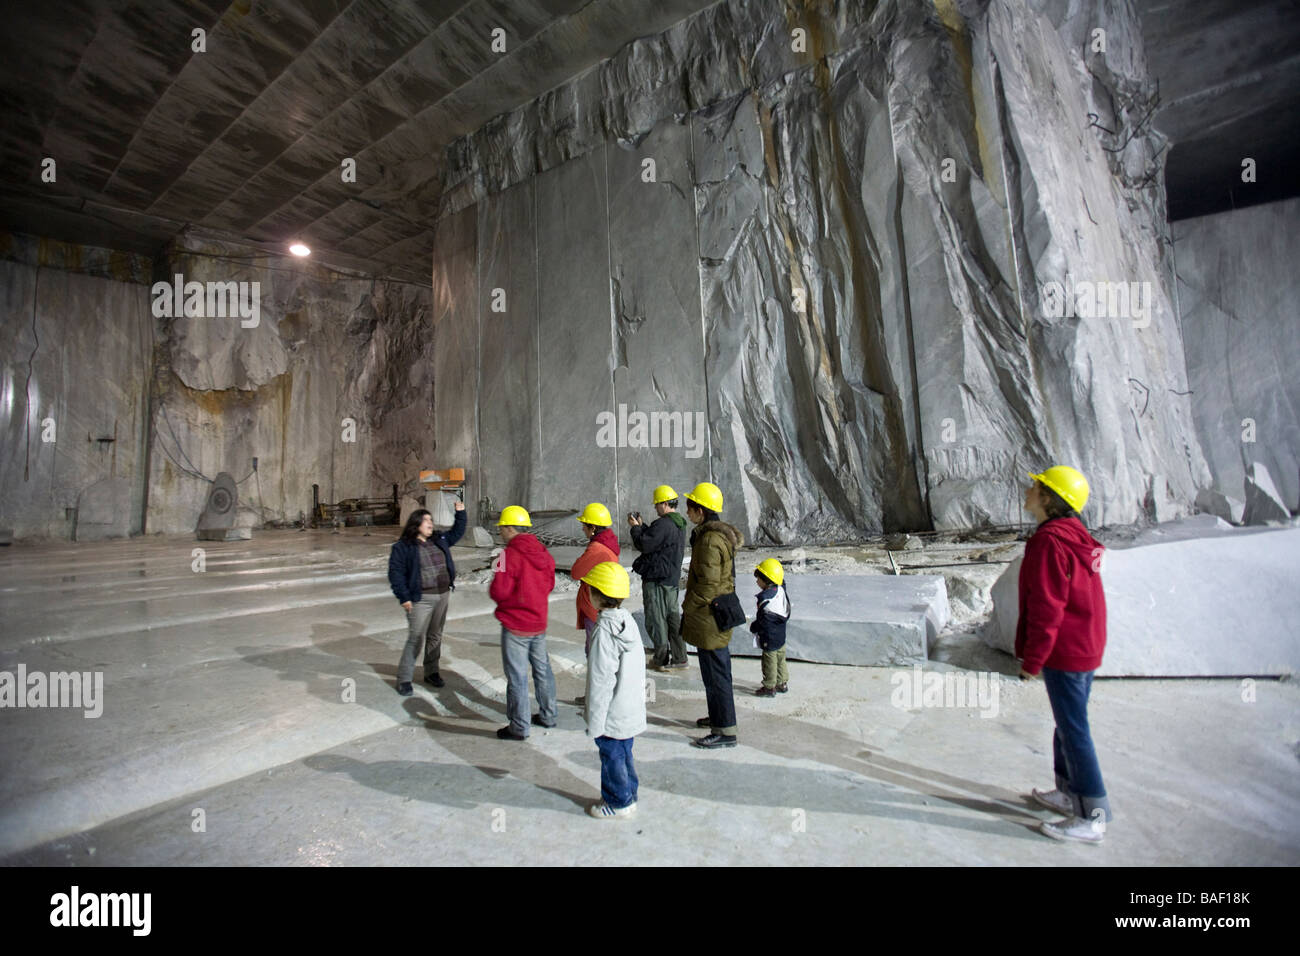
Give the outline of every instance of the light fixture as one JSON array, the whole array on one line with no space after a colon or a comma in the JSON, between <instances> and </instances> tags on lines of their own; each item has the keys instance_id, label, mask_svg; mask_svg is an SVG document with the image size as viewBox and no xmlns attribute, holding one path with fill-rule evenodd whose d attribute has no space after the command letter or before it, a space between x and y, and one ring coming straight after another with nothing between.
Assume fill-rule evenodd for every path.
<instances>
[{"instance_id":1,"label":"light fixture","mask_svg":"<svg viewBox=\"0 0 1300 956\"><path fill-rule=\"evenodd\" d=\"M289 246L289 252L295 256L304 257L311 255L311 249L301 242L295 242Z\"/></svg>"}]
</instances>

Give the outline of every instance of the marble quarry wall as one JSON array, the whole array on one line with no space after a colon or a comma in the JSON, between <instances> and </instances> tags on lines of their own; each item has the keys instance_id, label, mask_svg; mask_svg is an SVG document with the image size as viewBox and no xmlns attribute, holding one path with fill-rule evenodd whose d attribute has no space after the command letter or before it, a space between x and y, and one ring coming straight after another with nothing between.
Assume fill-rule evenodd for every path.
<instances>
[{"instance_id":1,"label":"marble quarry wall","mask_svg":"<svg viewBox=\"0 0 1300 956\"><path fill-rule=\"evenodd\" d=\"M1290 200L1175 223L1178 296L1196 429L1213 475L1213 489L1241 500L1246 470L1254 461L1265 465L1286 507L1295 510L1300 502L1300 369L1300 287L1295 266L1300 254L1294 223L1300 220L1300 200Z\"/></svg>"},{"instance_id":2,"label":"marble quarry wall","mask_svg":"<svg viewBox=\"0 0 1300 956\"><path fill-rule=\"evenodd\" d=\"M1083 467L1094 487L1089 522L1115 525L1147 516L1155 488L1163 516L1186 511L1210 476L1193 425L1180 330L1174 315L1161 181L1163 139L1148 126L1152 95L1132 3L925 0L786 4L772 0L726 0L656 36L638 39L607 61L451 145L433 260L434 376L438 462L471 469L469 500L563 510L601 499L615 511L649 510L651 486L714 480L728 498L726 514L753 541L837 540L882 530L1019 522L1024 473L1059 460ZM683 429L636 428L638 415L679 417Z\"/></svg>"},{"instance_id":3,"label":"marble quarry wall","mask_svg":"<svg viewBox=\"0 0 1300 956\"><path fill-rule=\"evenodd\" d=\"M209 484L193 476L229 471L239 483L242 527L274 519L293 520L311 508L313 482L320 485L321 501L389 495L394 482L405 492L418 489L418 474L433 447L427 290L401 283L342 277L303 267L254 265L238 258L248 253L206 242L201 249L176 251L154 279L164 282L177 272L197 282L258 282L261 303L256 325L242 318L159 317L153 395L158 452L150 457L148 531L189 531L203 508ZM257 474L252 471L252 457L259 457Z\"/></svg>"},{"instance_id":4,"label":"marble quarry wall","mask_svg":"<svg viewBox=\"0 0 1300 956\"><path fill-rule=\"evenodd\" d=\"M0 295L4 298L0 327L0 431L4 450L0 457L0 526L20 538L41 537L90 539L139 533L144 523L144 484L149 430L147 406L152 330L148 300L149 260L127 253L0 236Z\"/></svg>"},{"instance_id":5,"label":"marble quarry wall","mask_svg":"<svg viewBox=\"0 0 1300 956\"><path fill-rule=\"evenodd\" d=\"M33 415L56 420L58 443L41 444L39 421L33 417L30 457L6 455L0 489L0 527L13 527L17 537L108 537L145 532L193 532L213 477L226 470L239 482L239 526L294 520L311 508L313 482L320 485L321 500L389 496L395 482L405 494L419 491L418 474L434 454L429 289L402 283L348 277L210 241L192 241L157 259L19 238L0 267L5 297L3 419L7 449L24 449L23 395L32 343L31 307L37 260L41 260L36 351L31 382ZM241 283L258 293L256 314L190 316L161 304L152 283L173 281L178 272L185 282Z\"/></svg>"}]
</instances>

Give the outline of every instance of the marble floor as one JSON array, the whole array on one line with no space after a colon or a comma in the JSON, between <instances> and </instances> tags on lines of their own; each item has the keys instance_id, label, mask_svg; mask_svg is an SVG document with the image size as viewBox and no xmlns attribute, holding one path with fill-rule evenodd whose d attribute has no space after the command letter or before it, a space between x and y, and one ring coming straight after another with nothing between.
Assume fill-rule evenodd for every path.
<instances>
[{"instance_id":1,"label":"marble floor","mask_svg":"<svg viewBox=\"0 0 1300 956\"><path fill-rule=\"evenodd\" d=\"M79 673L102 676L102 692L73 706L0 706L0 863L71 865L617 864L1297 865L1300 859L1300 690L1293 681L1259 681L1249 698L1237 680L1101 680L1094 687L1090 718L1116 816L1101 847L1056 844L1035 832L1047 814L1026 802L1030 787L1051 787L1051 717L1042 685L994 676L995 707L896 707L906 669L791 664L790 694L758 700L759 660L735 660L740 747L711 753L687 746L705 709L697 666L670 676L651 672L650 728L635 743L641 805L635 818L610 822L591 820L582 811L599 797L599 758L572 698L582 692L583 652L570 590L553 595L550 647L561 699L559 725L518 744L495 738L505 707L498 634L484 586L487 550L455 549L465 580L453 596L444 647L445 688L401 699L392 688L405 622L384 580L391 529L256 533L253 541L200 544L185 536L88 543L15 544L0 551L0 673ZM956 672L952 665L928 662L925 670Z\"/></svg>"}]
</instances>

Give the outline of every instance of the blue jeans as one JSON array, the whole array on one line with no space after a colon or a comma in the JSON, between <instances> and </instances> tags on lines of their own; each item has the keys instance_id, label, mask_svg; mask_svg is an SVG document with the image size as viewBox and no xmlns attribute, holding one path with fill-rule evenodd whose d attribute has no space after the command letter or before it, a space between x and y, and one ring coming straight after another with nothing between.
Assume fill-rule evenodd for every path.
<instances>
[{"instance_id":1,"label":"blue jeans","mask_svg":"<svg viewBox=\"0 0 1300 956\"><path fill-rule=\"evenodd\" d=\"M1054 769L1057 789L1073 800L1075 816L1094 820L1103 814L1108 823L1112 817L1088 723L1087 706L1094 672L1067 672L1044 667L1042 673L1056 725L1053 738Z\"/></svg>"},{"instance_id":2,"label":"blue jeans","mask_svg":"<svg viewBox=\"0 0 1300 956\"><path fill-rule=\"evenodd\" d=\"M705 688L709 719L713 733L732 736L736 735L736 726L730 652L725 646L715 650L697 649L697 655Z\"/></svg>"},{"instance_id":3,"label":"blue jeans","mask_svg":"<svg viewBox=\"0 0 1300 956\"><path fill-rule=\"evenodd\" d=\"M545 634L528 637L516 635L502 626L502 663L507 682L507 710L511 729L518 735L528 736L531 719L528 685L528 669L531 664L541 720L549 726L557 722L556 686L547 651Z\"/></svg>"},{"instance_id":4,"label":"blue jeans","mask_svg":"<svg viewBox=\"0 0 1300 956\"><path fill-rule=\"evenodd\" d=\"M594 739L601 755L601 791L605 804L614 809L621 809L636 802L639 782L635 769L632 753L634 738L617 739L606 736L600 736Z\"/></svg>"}]
</instances>

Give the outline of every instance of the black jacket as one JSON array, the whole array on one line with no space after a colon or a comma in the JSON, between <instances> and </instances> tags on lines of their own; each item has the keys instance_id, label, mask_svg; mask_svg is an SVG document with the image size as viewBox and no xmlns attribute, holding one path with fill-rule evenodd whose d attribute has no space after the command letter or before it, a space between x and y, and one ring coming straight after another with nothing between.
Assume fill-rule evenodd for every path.
<instances>
[{"instance_id":1,"label":"black jacket","mask_svg":"<svg viewBox=\"0 0 1300 956\"><path fill-rule=\"evenodd\" d=\"M418 540L408 542L400 539L392 545L389 558L388 577L391 588L399 603L418 602L421 598L421 575ZM465 510L456 510L452 528L446 532L435 531L430 540L443 551L451 585L453 589L456 572L449 548L458 542L465 532L467 520Z\"/></svg>"},{"instance_id":2,"label":"black jacket","mask_svg":"<svg viewBox=\"0 0 1300 956\"><path fill-rule=\"evenodd\" d=\"M757 595L757 613L755 619L750 625L750 630L756 635L761 649L765 651L775 651L784 647L786 640L786 624L790 616L791 611L786 588L782 585L768 588Z\"/></svg>"},{"instance_id":3,"label":"black jacket","mask_svg":"<svg viewBox=\"0 0 1300 956\"><path fill-rule=\"evenodd\" d=\"M656 582L675 587L679 584L684 553L686 520L677 512L669 512L648 525L631 525L630 532L633 544L642 553L633 564L633 571L641 575L644 581Z\"/></svg>"}]
</instances>

